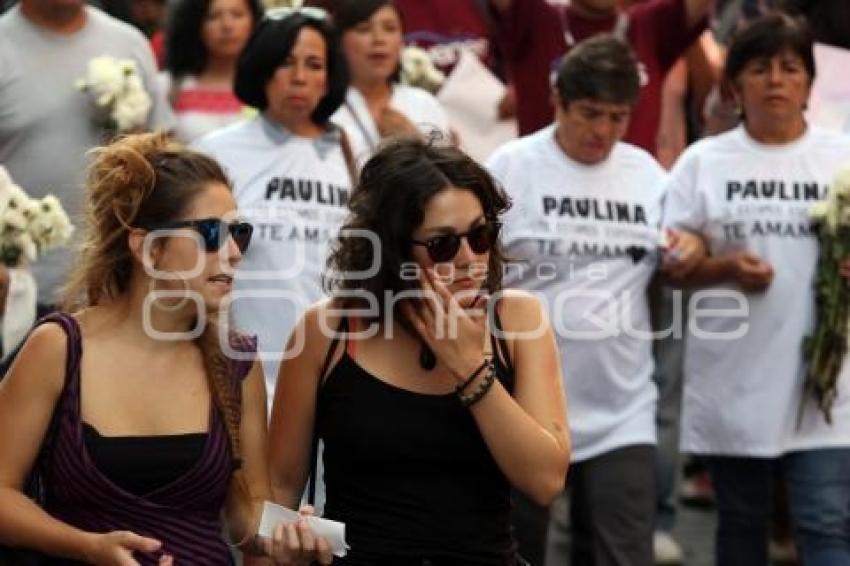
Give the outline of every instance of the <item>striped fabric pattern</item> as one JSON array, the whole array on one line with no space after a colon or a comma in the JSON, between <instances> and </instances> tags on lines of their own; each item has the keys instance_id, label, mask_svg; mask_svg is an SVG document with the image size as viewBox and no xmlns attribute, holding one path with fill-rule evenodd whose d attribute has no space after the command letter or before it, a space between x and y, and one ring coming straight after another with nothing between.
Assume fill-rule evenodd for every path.
<instances>
[{"instance_id":1,"label":"striped fabric pattern","mask_svg":"<svg viewBox=\"0 0 850 566\"><path fill-rule=\"evenodd\" d=\"M223 419L217 408L211 406L207 439L201 459L185 474L170 484L142 497L127 492L112 483L94 465L85 448L80 410L80 361L82 350L79 326L74 318L65 314L57 314L44 321L59 323L69 336L66 382L55 416L56 424L51 453L46 455L44 479L46 495L45 508L51 515L80 529L92 532L127 530L163 541L163 549L155 554L136 553L135 559L143 565L156 565L161 553L173 555L175 564L193 564L215 566L232 564L231 552L222 537L221 511L225 501L233 470L230 446ZM251 368L251 361L234 362L234 388L241 393L241 382ZM256 340L235 336L234 347L244 351L256 351Z\"/></svg>"}]
</instances>

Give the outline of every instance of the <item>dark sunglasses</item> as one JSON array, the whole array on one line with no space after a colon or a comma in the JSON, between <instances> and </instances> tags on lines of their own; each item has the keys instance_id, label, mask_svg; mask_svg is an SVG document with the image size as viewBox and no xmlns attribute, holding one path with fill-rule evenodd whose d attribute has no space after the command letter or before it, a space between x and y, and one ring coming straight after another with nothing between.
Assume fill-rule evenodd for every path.
<instances>
[{"instance_id":1,"label":"dark sunglasses","mask_svg":"<svg viewBox=\"0 0 850 566\"><path fill-rule=\"evenodd\" d=\"M447 234L435 236L424 241L411 240L413 244L426 247L430 259L436 263L448 262L456 256L461 245L461 241L464 237L475 254L482 254L492 249L498 239L501 223L495 222L489 222L478 226L465 233L457 234Z\"/></svg>"},{"instance_id":2,"label":"dark sunglasses","mask_svg":"<svg viewBox=\"0 0 850 566\"><path fill-rule=\"evenodd\" d=\"M217 218L208 218L206 219L177 221L161 224L148 228L149 231L184 228L192 228L201 236L206 252L217 252L224 244L228 235L232 238L241 252L245 252L250 243L254 226L246 222L226 222Z\"/></svg>"}]
</instances>

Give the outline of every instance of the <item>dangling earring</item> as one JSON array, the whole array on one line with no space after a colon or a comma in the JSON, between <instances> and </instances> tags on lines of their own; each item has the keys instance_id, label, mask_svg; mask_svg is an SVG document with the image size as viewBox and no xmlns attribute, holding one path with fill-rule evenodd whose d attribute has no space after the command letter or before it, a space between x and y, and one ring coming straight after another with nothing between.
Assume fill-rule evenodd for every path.
<instances>
[{"instance_id":1,"label":"dangling earring","mask_svg":"<svg viewBox=\"0 0 850 566\"><path fill-rule=\"evenodd\" d=\"M435 355L428 345L423 343L421 346L419 360L420 366L421 368L429 371L435 369L437 360Z\"/></svg>"},{"instance_id":2,"label":"dangling earring","mask_svg":"<svg viewBox=\"0 0 850 566\"><path fill-rule=\"evenodd\" d=\"M149 278L149 289L148 293L153 296L151 302L153 306L162 311L167 312L175 312L181 310L192 300L189 293L190 289L188 281L179 275L175 278L180 280L183 286L182 296L177 304L173 305L163 305L158 299L157 295L165 295L172 297L177 295L176 291L166 290L161 290L157 289L157 283L160 279L155 277Z\"/></svg>"}]
</instances>

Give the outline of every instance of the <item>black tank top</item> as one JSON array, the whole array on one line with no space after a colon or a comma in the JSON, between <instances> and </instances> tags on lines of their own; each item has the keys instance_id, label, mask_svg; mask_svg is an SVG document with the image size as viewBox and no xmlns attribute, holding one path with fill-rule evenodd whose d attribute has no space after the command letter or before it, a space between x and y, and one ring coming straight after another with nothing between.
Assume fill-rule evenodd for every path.
<instances>
[{"instance_id":1,"label":"black tank top","mask_svg":"<svg viewBox=\"0 0 850 566\"><path fill-rule=\"evenodd\" d=\"M510 485L489 451L469 410L461 406L455 394L439 395L421 394L390 385L369 373L350 356L347 349L327 376L318 396L317 431L324 444L323 456L326 490L325 516L346 523L346 537L351 549L347 557L334 564L379 566L383 565L404 566L408 564L514 566L516 547L511 531ZM495 356L498 378L508 391L513 391L514 374L503 342L493 339L494 352L502 352L506 363ZM347 320L343 320L339 329L347 331Z\"/></svg>"},{"instance_id":2,"label":"black tank top","mask_svg":"<svg viewBox=\"0 0 850 566\"><path fill-rule=\"evenodd\" d=\"M86 449L93 463L111 482L128 492L138 496L144 496L172 483L190 471L202 457L208 433L197 433L154 436L102 436L95 427L83 421L83 435Z\"/></svg>"}]
</instances>

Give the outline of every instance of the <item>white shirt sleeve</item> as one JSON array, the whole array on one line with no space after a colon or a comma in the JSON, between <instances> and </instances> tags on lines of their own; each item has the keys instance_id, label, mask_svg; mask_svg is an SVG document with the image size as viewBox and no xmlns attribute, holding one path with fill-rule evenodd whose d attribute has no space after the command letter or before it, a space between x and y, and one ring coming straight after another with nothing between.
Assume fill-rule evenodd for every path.
<instances>
[{"instance_id":1,"label":"white shirt sleeve","mask_svg":"<svg viewBox=\"0 0 850 566\"><path fill-rule=\"evenodd\" d=\"M698 166L699 158L698 147L694 147L681 156L670 173L664 186L664 208L662 226L671 228L688 230L701 233L705 227L707 220L707 212L705 208L705 201L699 193L698 180Z\"/></svg>"}]
</instances>

